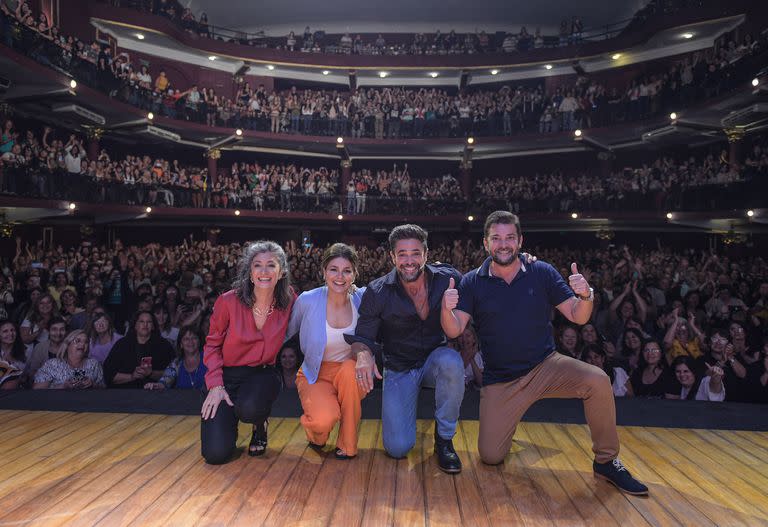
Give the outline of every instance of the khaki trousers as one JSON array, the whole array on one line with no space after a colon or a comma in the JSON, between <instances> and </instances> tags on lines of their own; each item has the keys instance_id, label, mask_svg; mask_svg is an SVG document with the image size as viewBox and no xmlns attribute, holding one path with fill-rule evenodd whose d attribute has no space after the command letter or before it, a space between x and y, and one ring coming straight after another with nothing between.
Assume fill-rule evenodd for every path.
<instances>
[{"instance_id":1,"label":"khaki trousers","mask_svg":"<svg viewBox=\"0 0 768 527\"><path fill-rule=\"evenodd\" d=\"M591 434L595 459L599 463L607 462L617 457L619 450L619 440L617 435L615 405L612 388L608 375L601 369L570 357L554 352L527 374L511 382L488 385L481 389L480 413L478 448L482 461L489 464L501 463L509 451L517 425L528 408L539 399L550 398L579 398L583 400L586 418Z\"/></svg>"}]
</instances>

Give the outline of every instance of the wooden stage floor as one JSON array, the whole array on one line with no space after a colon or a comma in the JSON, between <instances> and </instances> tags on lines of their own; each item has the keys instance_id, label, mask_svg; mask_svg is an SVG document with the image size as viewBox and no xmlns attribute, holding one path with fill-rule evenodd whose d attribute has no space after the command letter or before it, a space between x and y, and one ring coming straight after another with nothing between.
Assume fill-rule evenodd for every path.
<instances>
[{"instance_id":1,"label":"wooden stage floor","mask_svg":"<svg viewBox=\"0 0 768 527\"><path fill-rule=\"evenodd\" d=\"M479 462L476 449L478 421L463 421L454 441L464 463L464 471L455 477L441 473L435 464L431 421L420 421L417 445L407 459L396 461L383 454L379 420L364 420L361 425L359 457L349 462L333 459L330 443L322 455L309 448L297 418L271 419L268 451L264 458L241 457L227 466L206 466L199 456L199 421L196 417L130 414L0 411L3 465L0 471L0 525L182 525L299 525L303 526L508 525L768 525L768 433L753 432L621 427L622 461L652 490L649 498L626 496L592 476L590 442L586 425L522 423L518 428L516 442L503 466L489 467ZM246 426L240 429L240 444L244 447L249 437Z\"/></svg>"}]
</instances>

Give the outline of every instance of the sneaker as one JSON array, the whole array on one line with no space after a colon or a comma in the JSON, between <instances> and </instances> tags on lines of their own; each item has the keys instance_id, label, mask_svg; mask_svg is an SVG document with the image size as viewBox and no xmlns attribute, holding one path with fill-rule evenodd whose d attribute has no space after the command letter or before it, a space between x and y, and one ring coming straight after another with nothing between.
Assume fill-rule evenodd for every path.
<instances>
[{"instance_id":1,"label":"sneaker","mask_svg":"<svg viewBox=\"0 0 768 527\"><path fill-rule=\"evenodd\" d=\"M436 426L435 435L435 453L438 458L438 467L444 472L451 474L455 474L461 472L462 468L462 464L459 457L455 451L451 439L442 439L437 433L437 428Z\"/></svg>"},{"instance_id":2,"label":"sneaker","mask_svg":"<svg viewBox=\"0 0 768 527\"><path fill-rule=\"evenodd\" d=\"M603 479L613 484L623 492L633 495L648 495L648 487L636 480L623 465L620 460L617 458L605 463L601 463L593 462L593 469L595 477Z\"/></svg>"}]
</instances>

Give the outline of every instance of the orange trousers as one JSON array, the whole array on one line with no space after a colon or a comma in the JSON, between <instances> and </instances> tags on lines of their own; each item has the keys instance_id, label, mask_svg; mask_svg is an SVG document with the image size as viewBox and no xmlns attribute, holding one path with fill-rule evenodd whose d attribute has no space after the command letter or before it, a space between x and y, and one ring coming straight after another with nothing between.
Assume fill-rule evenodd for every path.
<instances>
[{"instance_id":1,"label":"orange trousers","mask_svg":"<svg viewBox=\"0 0 768 527\"><path fill-rule=\"evenodd\" d=\"M309 441L315 444L323 445L327 442L330 432L338 421L340 424L336 447L344 451L346 455L352 456L357 455L358 425L361 418L361 401L366 395L356 382L355 371L356 360L351 359L341 362L322 361L317 381L310 385L300 368L297 375L296 384L304 413L300 419L301 424L304 428Z\"/></svg>"}]
</instances>

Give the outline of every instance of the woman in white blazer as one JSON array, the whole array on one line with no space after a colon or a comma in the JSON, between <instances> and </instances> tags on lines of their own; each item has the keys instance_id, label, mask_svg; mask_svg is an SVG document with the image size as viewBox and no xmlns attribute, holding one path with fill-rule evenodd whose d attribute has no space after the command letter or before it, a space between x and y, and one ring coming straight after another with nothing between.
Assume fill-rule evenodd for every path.
<instances>
[{"instance_id":1,"label":"woman in white blazer","mask_svg":"<svg viewBox=\"0 0 768 527\"><path fill-rule=\"evenodd\" d=\"M296 384L304 412L300 420L311 446L318 449L324 446L333 427L340 422L335 454L338 459L351 459L357 455L358 426L361 416L361 400L366 394L356 382L355 361L350 345L345 341L344 334L354 334L363 289L358 289L353 285L357 274L358 257L354 249L342 243L336 243L326 249L321 264L325 285L301 294L294 304L286 336L290 339L298 333L304 361L297 375Z\"/></svg>"}]
</instances>

